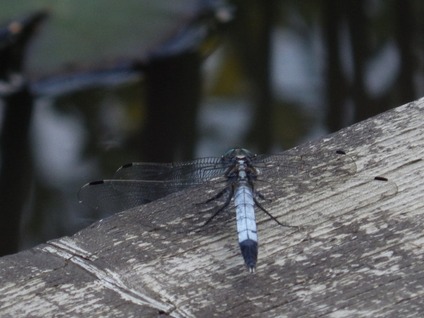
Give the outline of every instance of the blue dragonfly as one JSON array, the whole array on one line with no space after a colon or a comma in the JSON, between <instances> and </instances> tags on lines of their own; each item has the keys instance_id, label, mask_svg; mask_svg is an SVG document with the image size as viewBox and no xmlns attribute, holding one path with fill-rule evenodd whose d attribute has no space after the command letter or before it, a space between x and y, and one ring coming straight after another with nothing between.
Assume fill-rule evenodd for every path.
<instances>
[{"instance_id":1,"label":"blue dragonfly","mask_svg":"<svg viewBox=\"0 0 424 318\"><path fill-rule=\"evenodd\" d=\"M179 198L186 198L194 208L184 205L175 213L170 213L166 209L156 210L144 209L140 218L142 222L155 228L176 229L180 233L187 233L193 231L201 232L218 219L225 220L235 214L222 212L232 206L235 210L238 240L245 264L250 272L255 272L258 254L258 234L255 213L256 206L280 227L298 227L281 222L264 207L269 203L290 193L303 193L311 189L340 182L356 173L356 165L353 159L342 150L320 152L309 155L286 153L271 155L257 155L243 148L233 148L220 157L207 157L185 162L165 163L130 163L119 168L112 179L91 182L83 186L79 193L79 200L90 207L111 213L136 207L159 199L169 195L175 195ZM197 198L187 194L187 189L195 189L203 194ZM388 182L386 178L376 177L375 181ZM208 214L201 211L203 204L207 207Z\"/></svg>"}]
</instances>

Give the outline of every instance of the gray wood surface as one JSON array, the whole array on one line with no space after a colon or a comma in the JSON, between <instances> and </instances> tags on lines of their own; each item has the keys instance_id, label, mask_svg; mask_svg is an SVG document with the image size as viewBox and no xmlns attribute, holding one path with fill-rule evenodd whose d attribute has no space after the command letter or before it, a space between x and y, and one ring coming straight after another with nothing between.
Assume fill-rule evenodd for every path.
<instances>
[{"instance_id":1,"label":"gray wood surface","mask_svg":"<svg viewBox=\"0 0 424 318\"><path fill-rule=\"evenodd\" d=\"M155 317L159 315L178 317L314 317L422 317L424 313L424 266L423 262L424 224L424 98L340 131L321 140L299 146L298 150L306 153L319 149L344 149L354 160L357 170L354 177L307 192L292 194L273 202L270 209L274 215L292 224L303 225L299 230L279 227L258 212L258 221L260 246L257 272L250 275L243 265L233 224L204 235L173 236L160 231L147 231L140 221L144 210L165 209L174 214L184 207L177 196L168 197L138 208L120 213L95 223L71 237L56 239L17 254L0 258L0 317L53 317L70 316L93 317ZM387 183L371 181L373 176L383 176L392 181Z\"/></svg>"}]
</instances>

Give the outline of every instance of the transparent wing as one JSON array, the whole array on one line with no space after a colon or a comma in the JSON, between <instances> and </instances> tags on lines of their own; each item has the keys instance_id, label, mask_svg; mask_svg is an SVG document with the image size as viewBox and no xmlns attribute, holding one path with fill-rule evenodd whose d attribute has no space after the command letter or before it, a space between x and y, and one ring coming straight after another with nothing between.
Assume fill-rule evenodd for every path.
<instances>
[{"instance_id":1,"label":"transparent wing","mask_svg":"<svg viewBox=\"0 0 424 318\"><path fill-rule=\"evenodd\" d=\"M135 207L158 199L168 195L176 195L175 207L163 206L158 203L140 210L140 222L146 225L173 231L188 232L197 229L208 230L201 226L221 207L226 203L231 195L230 188L224 175L228 165L222 163L221 158L213 157L172 164L136 163L125 165L118 170L113 179L89 183L81 188L79 195L80 201L94 208L111 213ZM312 195L319 188L328 186L335 187L346 182L356 171L356 165L351 157L340 151L326 151L308 155L293 153L286 153L274 155L260 155L250 158L259 175L253 184L257 200L273 214L271 203L281 199L291 203L300 194L304 196ZM233 201L209 224L213 229L235 217ZM389 182L379 184L382 193L392 193L393 189ZM342 195L340 201L349 202L349 191ZM299 225L298 222L282 219L281 222L291 225ZM269 220L258 208L256 213ZM275 215L278 219L282 216Z\"/></svg>"},{"instance_id":2,"label":"transparent wing","mask_svg":"<svg viewBox=\"0 0 424 318\"><path fill-rule=\"evenodd\" d=\"M95 209L109 213L117 212L144 204L191 187L195 187L206 183L212 179L224 175L226 167L220 162L220 158L203 158L192 161L170 164L146 163L133 163L125 165L118 169L114 176L114 179L97 181L86 184L79 191L79 201Z\"/></svg>"},{"instance_id":3,"label":"transparent wing","mask_svg":"<svg viewBox=\"0 0 424 318\"><path fill-rule=\"evenodd\" d=\"M336 217L345 213L349 213L367 204L375 202L383 198L392 196L397 193L397 187L394 182L383 178L370 176L365 178L356 176L357 167L353 159L342 151L325 151L308 155L298 154L280 154L268 156L256 156L255 161L260 173L255 184L257 199L266 209L282 223L294 226L305 226L325 221L330 217ZM293 201L299 202L303 200L308 203L304 206L304 210L310 210L309 205L318 207L318 209L305 214L297 212L291 213ZM315 206L309 202L311 198L322 203L331 201L332 205L339 208L335 211L331 211L327 216L328 208L319 211L319 205ZM281 210L288 213L282 217L273 213L271 208L275 206L276 200L286 207ZM266 220L270 219L258 209L257 214ZM320 191L326 188L330 191ZM323 199L322 196L329 196Z\"/></svg>"},{"instance_id":4,"label":"transparent wing","mask_svg":"<svg viewBox=\"0 0 424 318\"><path fill-rule=\"evenodd\" d=\"M207 157L185 162L171 163L167 163L163 164L159 163L146 163L140 162L127 164L118 169L114 176L114 179L149 180L164 181L173 181L197 184L210 180L211 178L223 175L226 167L222 163L220 157Z\"/></svg>"},{"instance_id":5,"label":"transparent wing","mask_svg":"<svg viewBox=\"0 0 424 318\"><path fill-rule=\"evenodd\" d=\"M213 214L216 208L222 206L230 194L228 184L225 178L220 177L196 186L191 182L185 184L180 182L164 181L122 180L107 180L97 181L84 185L79 192L79 201L93 208L109 214L140 206L149 202L146 198L152 199L158 195L157 189L170 188L184 190L172 192L168 195L176 197L173 206L163 205L158 202L140 209L140 223L151 229L159 229L175 233L186 233L198 230L207 231L211 227L202 227ZM231 208L222 213L212 225L214 226L234 215L228 211L234 212L233 206L231 202ZM207 201L218 194L222 194L213 200ZM149 191L154 191L151 197Z\"/></svg>"},{"instance_id":6,"label":"transparent wing","mask_svg":"<svg viewBox=\"0 0 424 318\"><path fill-rule=\"evenodd\" d=\"M292 194L305 193L319 187L323 187L342 182L356 173L356 165L353 159L341 151L326 151L308 155L298 154L279 154L267 156L257 156L252 160L253 164L258 170L258 179L255 186L258 192L267 193L267 198L274 200Z\"/></svg>"},{"instance_id":7,"label":"transparent wing","mask_svg":"<svg viewBox=\"0 0 424 318\"><path fill-rule=\"evenodd\" d=\"M185 189L202 186L204 192L210 197L215 196L227 186L224 174L228 166L222 162L221 157L207 157L186 162L172 163L135 163L127 164L118 169L113 179L92 182L83 186L79 192L79 200L88 206L109 214L139 206ZM340 180L356 171L356 167L351 157L335 152L322 152L312 155L283 154L254 156L251 163L257 168L259 175L255 185L259 192L263 192L267 200L275 200L290 193L304 191L306 185L310 188L316 187L317 183L313 181L314 177L323 176L317 180L323 180L327 182ZM218 207L226 202L226 193L200 207L209 210L214 206ZM157 215L157 220L166 219L165 215ZM179 213L184 214L187 209L186 207ZM151 218L146 218L146 223Z\"/></svg>"},{"instance_id":8,"label":"transparent wing","mask_svg":"<svg viewBox=\"0 0 424 318\"><path fill-rule=\"evenodd\" d=\"M345 179L338 183L334 183L329 186L325 192L317 188L311 190L305 193L301 196L295 194L291 194L273 201L273 207L279 207L275 209L273 215L282 223L294 226L306 227L323 223L327 223L330 220L337 224L344 220L360 218L359 212L364 213L365 217L369 217L364 207L368 207L371 209L381 209L384 205L384 200L396 195L398 190L396 183L383 177L367 178L355 176L354 177ZM268 221L267 216L259 214L260 219ZM269 202L265 199L264 206L269 206Z\"/></svg>"}]
</instances>

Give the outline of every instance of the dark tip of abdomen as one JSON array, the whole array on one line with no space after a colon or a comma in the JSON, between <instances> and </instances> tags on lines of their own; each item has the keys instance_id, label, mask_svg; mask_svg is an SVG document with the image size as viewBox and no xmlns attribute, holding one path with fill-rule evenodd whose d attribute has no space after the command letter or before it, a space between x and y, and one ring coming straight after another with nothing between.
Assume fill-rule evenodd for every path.
<instances>
[{"instance_id":1,"label":"dark tip of abdomen","mask_svg":"<svg viewBox=\"0 0 424 318\"><path fill-rule=\"evenodd\" d=\"M254 272L255 270L257 260L258 250L258 246L257 242L250 239L246 240L245 240L239 244L240 246L241 252L243 256L245 263L248 268L250 272Z\"/></svg>"}]
</instances>

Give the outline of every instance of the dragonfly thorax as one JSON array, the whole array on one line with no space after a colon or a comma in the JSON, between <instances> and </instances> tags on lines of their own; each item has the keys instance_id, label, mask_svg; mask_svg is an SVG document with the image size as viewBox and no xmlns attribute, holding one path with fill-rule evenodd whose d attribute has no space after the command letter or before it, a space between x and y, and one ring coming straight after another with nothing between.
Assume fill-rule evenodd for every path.
<instances>
[{"instance_id":1,"label":"dragonfly thorax","mask_svg":"<svg viewBox=\"0 0 424 318\"><path fill-rule=\"evenodd\" d=\"M245 181L247 179L246 166L242 159L239 161L238 162L238 177L239 181Z\"/></svg>"},{"instance_id":2,"label":"dragonfly thorax","mask_svg":"<svg viewBox=\"0 0 424 318\"><path fill-rule=\"evenodd\" d=\"M227 178L230 183L237 187L243 184L251 184L257 177L258 171L252 165L249 158L241 155L234 159L232 164L227 170L226 174L225 174Z\"/></svg>"}]
</instances>

